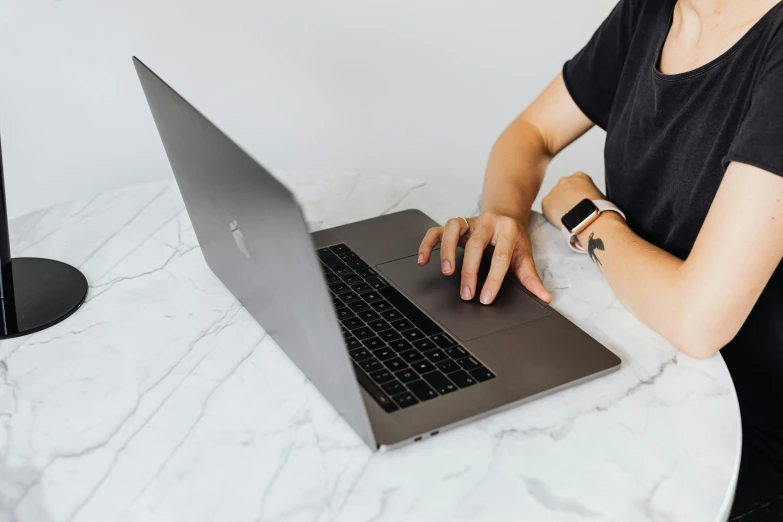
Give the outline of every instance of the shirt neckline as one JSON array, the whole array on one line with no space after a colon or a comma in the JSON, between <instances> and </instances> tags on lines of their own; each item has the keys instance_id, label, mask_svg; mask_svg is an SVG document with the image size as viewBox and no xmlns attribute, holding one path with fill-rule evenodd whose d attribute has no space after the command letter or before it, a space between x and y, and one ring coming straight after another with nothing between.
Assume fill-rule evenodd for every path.
<instances>
[{"instance_id":1,"label":"shirt neckline","mask_svg":"<svg viewBox=\"0 0 783 522\"><path fill-rule=\"evenodd\" d=\"M672 26L673 20L674 10L676 6L676 0L672 5L669 15L667 25L662 37L658 45L652 68L655 76L661 80L670 81L675 81L689 79L700 75L722 64L730 57L742 48L747 41L761 28L766 24L776 10L783 4L783 0L781 0L766 12L736 43L723 53L714 59L692 70L674 74L665 74L661 72L659 66L663 48Z\"/></svg>"}]
</instances>

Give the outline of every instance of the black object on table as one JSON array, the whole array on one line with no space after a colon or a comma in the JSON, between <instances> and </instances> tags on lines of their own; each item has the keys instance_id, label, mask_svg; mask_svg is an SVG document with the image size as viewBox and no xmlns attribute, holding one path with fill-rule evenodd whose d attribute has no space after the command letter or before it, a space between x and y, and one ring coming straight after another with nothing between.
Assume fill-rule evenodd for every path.
<instances>
[{"instance_id":1,"label":"black object on table","mask_svg":"<svg viewBox=\"0 0 783 522\"><path fill-rule=\"evenodd\" d=\"M0 147L0 340L31 334L49 327L62 321L74 313L85 300L88 288L87 280L79 270L65 263L49 259L19 257L11 258L2 156L2 151Z\"/></svg>"}]
</instances>

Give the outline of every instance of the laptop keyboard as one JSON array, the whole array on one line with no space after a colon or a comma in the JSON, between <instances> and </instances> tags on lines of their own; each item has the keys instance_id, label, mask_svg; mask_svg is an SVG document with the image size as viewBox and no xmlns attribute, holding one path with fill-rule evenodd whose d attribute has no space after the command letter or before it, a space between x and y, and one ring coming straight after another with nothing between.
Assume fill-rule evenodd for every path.
<instances>
[{"instance_id":1,"label":"laptop keyboard","mask_svg":"<svg viewBox=\"0 0 783 522\"><path fill-rule=\"evenodd\" d=\"M392 412L492 379L496 376L465 348L444 332L437 324L386 281L344 243L317 250L349 353L353 361L355 372L360 383L385 411Z\"/></svg>"}]
</instances>

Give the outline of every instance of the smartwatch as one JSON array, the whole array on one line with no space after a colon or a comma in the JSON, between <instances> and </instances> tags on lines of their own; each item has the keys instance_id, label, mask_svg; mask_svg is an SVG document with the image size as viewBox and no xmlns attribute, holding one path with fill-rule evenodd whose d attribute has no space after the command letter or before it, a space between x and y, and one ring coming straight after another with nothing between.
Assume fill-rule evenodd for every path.
<instances>
[{"instance_id":1,"label":"smartwatch","mask_svg":"<svg viewBox=\"0 0 783 522\"><path fill-rule=\"evenodd\" d=\"M625 220L625 216L616 205L606 200L597 200L583 199L561 218L562 223L561 232L568 242L571 249L579 253L586 253L585 249L579 244L577 237L581 232L597 219L600 214L606 211L612 211L617 213Z\"/></svg>"}]
</instances>

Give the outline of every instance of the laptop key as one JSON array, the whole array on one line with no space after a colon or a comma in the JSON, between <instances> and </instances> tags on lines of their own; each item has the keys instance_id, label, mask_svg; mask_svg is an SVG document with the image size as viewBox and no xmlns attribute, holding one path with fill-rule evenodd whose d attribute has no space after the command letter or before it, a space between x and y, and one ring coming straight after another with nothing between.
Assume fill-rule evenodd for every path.
<instances>
[{"instance_id":1,"label":"laptop key","mask_svg":"<svg viewBox=\"0 0 783 522\"><path fill-rule=\"evenodd\" d=\"M351 288L354 292L358 293L362 293L367 292L373 290L373 288L368 284L365 282L361 281L357 283L352 285L351 284Z\"/></svg>"},{"instance_id":2,"label":"laptop key","mask_svg":"<svg viewBox=\"0 0 783 522\"><path fill-rule=\"evenodd\" d=\"M362 294L362 298L367 302L370 303L384 299L374 290Z\"/></svg>"},{"instance_id":3,"label":"laptop key","mask_svg":"<svg viewBox=\"0 0 783 522\"><path fill-rule=\"evenodd\" d=\"M366 322L370 322L381 317L375 311L371 310L366 310L368 311L361 312L356 315Z\"/></svg>"},{"instance_id":4,"label":"laptop key","mask_svg":"<svg viewBox=\"0 0 783 522\"><path fill-rule=\"evenodd\" d=\"M468 356L457 360L458 364L464 368L462 369L468 370L472 370L478 368L482 366L474 357Z\"/></svg>"},{"instance_id":5,"label":"laptop key","mask_svg":"<svg viewBox=\"0 0 783 522\"><path fill-rule=\"evenodd\" d=\"M413 329L402 332L402 334L405 338L410 341L414 341L425 338L425 336L419 329L415 328Z\"/></svg>"},{"instance_id":6,"label":"laptop key","mask_svg":"<svg viewBox=\"0 0 783 522\"><path fill-rule=\"evenodd\" d=\"M428 339L422 339L414 342L413 341L413 345L421 351L424 352L431 350L437 349L437 345Z\"/></svg>"},{"instance_id":7,"label":"laptop key","mask_svg":"<svg viewBox=\"0 0 783 522\"><path fill-rule=\"evenodd\" d=\"M381 388L388 394L393 396L394 395L401 393L405 391L405 387L397 380L392 380L381 385Z\"/></svg>"},{"instance_id":8,"label":"laptop key","mask_svg":"<svg viewBox=\"0 0 783 522\"><path fill-rule=\"evenodd\" d=\"M414 325L409 321L405 319L400 319L391 323L394 328L401 332L407 330L414 328Z\"/></svg>"},{"instance_id":9,"label":"laptop key","mask_svg":"<svg viewBox=\"0 0 783 522\"><path fill-rule=\"evenodd\" d=\"M344 244L338 244L330 247L330 250L336 254L343 254L341 253L351 252L351 250Z\"/></svg>"},{"instance_id":10,"label":"laptop key","mask_svg":"<svg viewBox=\"0 0 783 522\"><path fill-rule=\"evenodd\" d=\"M454 372L448 372L447 375L450 380L455 383L458 387L463 388L476 384L476 379L463 370L459 370Z\"/></svg>"},{"instance_id":11,"label":"laptop key","mask_svg":"<svg viewBox=\"0 0 783 522\"><path fill-rule=\"evenodd\" d=\"M346 306L345 308L341 308L335 311L339 320L350 318L355 316L354 312L348 308Z\"/></svg>"},{"instance_id":12,"label":"laptop key","mask_svg":"<svg viewBox=\"0 0 783 522\"><path fill-rule=\"evenodd\" d=\"M452 347L443 349L450 357L454 359L458 359L470 355L465 349L460 346L456 346Z\"/></svg>"},{"instance_id":13,"label":"laptop key","mask_svg":"<svg viewBox=\"0 0 783 522\"><path fill-rule=\"evenodd\" d=\"M374 289L379 290L383 288L390 286L384 279L379 276L377 277L366 278L366 282Z\"/></svg>"},{"instance_id":14,"label":"laptop key","mask_svg":"<svg viewBox=\"0 0 783 522\"><path fill-rule=\"evenodd\" d=\"M384 331L379 334L381 338L388 343L398 340L402 340L402 336L397 332L393 330L389 329Z\"/></svg>"},{"instance_id":15,"label":"laptop key","mask_svg":"<svg viewBox=\"0 0 783 522\"><path fill-rule=\"evenodd\" d=\"M347 292L351 290L349 286L342 282L340 282L329 285L329 288L333 293L338 295Z\"/></svg>"},{"instance_id":16,"label":"laptop key","mask_svg":"<svg viewBox=\"0 0 783 522\"><path fill-rule=\"evenodd\" d=\"M369 338L374 336L374 332L370 329L365 326L352 331L351 332L357 339L362 340Z\"/></svg>"},{"instance_id":17,"label":"laptop key","mask_svg":"<svg viewBox=\"0 0 783 522\"><path fill-rule=\"evenodd\" d=\"M357 274L353 273L346 275L342 277L342 281L347 284L351 285L362 281L361 277Z\"/></svg>"},{"instance_id":18,"label":"laptop key","mask_svg":"<svg viewBox=\"0 0 783 522\"><path fill-rule=\"evenodd\" d=\"M386 412L390 413L399 409L395 403L391 399L380 387L361 370L355 362L354 364L354 371L357 379L366 392L372 396L376 401ZM375 370L378 371L386 371L384 370Z\"/></svg>"},{"instance_id":19,"label":"laptop key","mask_svg":"<svg viewBox=\"0 0 783 522\"><path fill-rule=\"evenodd\" d=\"M335 309L338 309L346 307L345 303L342 302L342 300L335 296L333 297L332 298L332 302Z\"/></svg>"},{"instance_id":20,"label":"laptop key","mask_svg":"<svg viewBox=\"0 0 783 522\"><path fill-rule=\"evenodd\" d=\"M440 333L442 334L437 334L430 337L430 339L436 343L439 347L444 348L448 348L454 346L456 343L450 336L444 333Z\"/></svg>"},{"instance_id":21,"label":"laptop key","mask_svg":"<svg viewBox=\"0 0 783 522\"><path fill-rule=\"evenodd\" d=\"M363 346L359 340L353 337L350 337L345 339L345 343L347 348L349 351L355 349L360 348L364 347Z\"/></svg>"},{"instance_id":22,"label":"laptop key","mask_svg":"<svg viewBox=\"0 0 783 522\"><path fill-rule=\"evenodd\" d=\"M408 389L416 396L419 400L424 401L437 397L438 395L427 383L422 380L417 380L407 384Z\"/></svg>"},{"instance_id":23,"label":"laptop key","mask_svg":"<svg viewBox=\"0 0 783 522\"><path fill-rule=\"evenodd\" d=\"M428 336L442 333L442 329L398 291L394 288L390 286L377 290L381 295L398 310L419 329Z\"/></svg>"},{"instance_id":24,"label":"laptop key","mask_svg":"<svg viewBox=\"0 0 783 522\"><path fill-rule=\"evenodd\" d=\"M364 322L356 317L350 317L341 321L343 326L349 330L353 330L364 326Z\"/></svg>"},{"instance_id":25,"label":"laptop key","mask_svg":"<svg viewBox=\"0 0 783 522\"><path fill-rule=\"evenodd\" d=\"M436 369L434 365L430 361L422 360L411 364L411 367L419 373L423 375L423 374L435 371Z\"/></svg>"},{"instance_id":26,"label":"laptop key","mask_svg":"<svg viewBox=\"0 0 783 522\"><path fill-rule=\"evenodd\" d=\"M406 392L393 396L392 398L401 408L405 408L416 404L419 402L414 395L410 392Z\"/></svg>"},{"instance_id":27,"label":"laptop key","mask_svg":"<svg viewBox=\"0 0 783 522\"><path fill-rule=\"evenodd\" d=\"M403 319L403 315L395 309L388 309L382 312L381 311L381 316L388 321L391 322L398 320Z\"/></svg>"},{"instance_id":28,"label":"laptop key","mask_svg":"<svg viewBox=\"0 0 783 522\"><path fill-rule=\"evenodd\" d=\"M381 348L374 350L373 354L381 361L385 361L396 357L396 353L391 349L386 346L381 347Z\"/></svg>"},{"instance_id":29,"label":"laptop key","mask_svg":"<svg viewBox=\"0 0 783 522\"><path fill-rule=\"evenodd\" d=\"M358 300L361 300L359 296L353 292L349 291L342 293L339 296L342 301L347 304L349 304Z\"/></svg>"},{"instance_id":30,"label":"laptop key","mask_svg":"<svg viewBox=\"0 0 783 522\"><path fill-rule=\"evenodd\" d=\"M360 300L359 301L355 301L348 304L348 307L352 309L354 312L358 313L363 311L370 310L370 306L366 303Z\"/></svg>"},{"instance_id":31,"label":"laptop key","mask_svg":"<svg viewBox=\"0 0 783 522\"><path fill-rule=\"evenodd\" d=\"M357 362L365 360L372 357L370 351L365 348L358 348L360 349L350 350L349 355Z\"/></svg>"},{"instance_id":32,"label":"laptop key","mask_svg":"<svg viewBox=\"0 0 783 522\"><path fill-rule=\"evenodd\" d=\"M425 356L431 361L435 363L443 361L447 361L452 362L448 357L441 349L435 349L425 352Z\"/></svg>"},{"instance_id":33,"label":"laptop key","mask_svg":"<svg viewBox=\"0 0 783 522\"><path fill-rule=\"evenodd\" d=\"M328 285L339 282L342 280L336 274L332 273L326 273L325 276L326 281Z\"/></svg>"},{"instance_id":34,"label":"laptop key","mask_svg":"<svg viewBox=\"0 0 783 522\"><path fill-rule=\"evenodd\" d=\"M345 262L351 261L359 259L358 255L353 252L347 252L339 254L338 253L338 257Z\"/></svg>"},{"instance_id":35,"label":"laptop key","mask_svg":"<svg viewBox=\"0 0 783 522\"><path fill-rule=\"evenodd\" d=\"M344 327L341 326L341 332L344 338L346 338L350 336L351 334L351 332Z\"/></svg>"},{"instance_id":36,"label":"laptop key","mask_svg":"<svg viewBox=\"0 0 783 522\"><path fill-rule=\"evenodd\" d=\"M335 267L331 267L334 272L338 275L342 277L349 275L353 273L353 270L348 266L343 264L344 265L337 266Z\"/></svg>"},{"instance_id":37,"label":"laptop key","mask_svg":"<svg viewBox=\"0 0 783 522\"><path fill-rule=\"evenodd\" d=\"M423 374L422 378L428 382L436 391L442 395L453 392L457 390L457 386L450 381L441 373L435 370L434 372Z\"/></svg>"},{"instance_id":38,"label":"laptop key","mask_svg":"<svg viewBox=\"0 0 783 522\"><path fill-rule=\"evenodd\" d=\"M360 367L365 371L369 373L379 369L384 368L380 361L374 358L369 358L359 363Z\"/></svg>"},{"instance_id":39,"label":"laptop key","mask_svg":"<svg viewBox=\"0 0 783 522\"><path fill-rule=\"evenodd\" d=\"M495 377L495 376L491 371L484 367L480 367L469 372L474 377L480 382L483 382L491 379Z\"/></svg>"},{"instance_id":40,"label":"laptop key","mask_svg":"<svg viewBox=\"0 0 783 522\"><path fill-rule=\"evenodd\" d=\"M390 347L399 353L400 352L408 350L412 348L412 345L405 340L400 337L399 339L391 341L387 341Z\"/></svg>"},{"instance_id":41,"label":"laptop key","mask_svg":"<svg viewBox=\"0 0 783 522\"><path fill-rule=\"evenodd\" d=\"M353 260L355 261L350 261L346 264L350 267L355 270L359 270L364 268L368 268L368 266L364 261L360 260Z\"/></svg>"},{"instance_id":42,"label":"laptop key","mask_svg":"<svg viewBox=\"0 0 783 522\"><path fill-rule=\"evenodd\" d=\"M372 303L372 307L377 311L382 313L383 312L387 310L389 310L393 308L388 302L384 300L379 300L381 301L376 301Z\"/></svg>"},{"instance_id":43,"label":"laptop key","mask_svg":"<svg viewBox=\"0 0 783 522\"><path fill-rule=\"evenodd\" d=\"M368 322L368 326L377 332L382 332L380 331L391 329L390 325L385 321L380 319Z\"/></svg>"},{"instance_id":44,"label":"laptop key","mask_svg":"<svg viewBox=\"0 0 783 522\"><path fill-rule=\"evenodd\" d=\"M366 347L371 350L376 350L382 348L386 346L384 342L377 337L373 336L362 341L362 344Z\"/></svg>"},{"instance_id":45,"label":"laptop key","mask_svg":"<svg viewBox=\"0 0 783 522\"><path fill-rule=\"evenodd\" d=\"M326 265L330 267L338 266L344 264L342 260L338 256L338 255L328 248L317 249L317 254L320 260Z\"/></svg>"},{"instance_id":46,"label":"laptop key","mask_svg":"<svg viewBox=\"0 0 783 522\"><path fill-rule=\"evenodd\" d=\"M413 370L409 368L403 370L395 372L395 376L404 383L408 383L417 380L419 377L417 373Z\"/></svg>"},{"instance_id":47,"label":"laptop key","mask_svg":"<svg viewBox=\"0 0 783 522\"><path fill-rule=\"evenodd\" d=\"M446 360L441 360L435 363L437 368L443 372L447 374L458 371L462 371L460 366L454 361L450 359L444 359Z\"/></svg>"},{"instance_id":48,"label":"laptop key","mask_svg":"<svg viewBox=\"0 0 783 522\"><path fill-rule=\"evenodd\" d=\"M415 350L410 350L399 353L401 358L410 364L423 360L424 356L419 352Z\"/></svg>"},{"instance_id":49,"label":"laptop key","mask_svg":"<svg viewBox=\"0 0 783 522\"><path fill-rule=\"evenodd\" d=\"M395 372L403 369L407 367L407 365L402 359L398 357L394 357L394 358L383 361L386 366L390 371Z\"/></svg>"},{"instance_id":50,"label":"laptop key","mask_svg":"<svg viewBox=\"0 0 783 522\"><path fill-rule=\"evenodd\" d=\"M356 271L357 274L366 279L367 278L374 277L378 275L376 271L375 272L372 268L366 267L368 268L363 268Z\"/></svg>"},{"instance_id":51,"label":"laptop key","mask_svg":"<svg viewBox=\"0 0 783 522\"><path fill-rule=\"evenodd\" d=\"M395 377L386 369L379 369L369 374L372 379L376 382L380 384L391 380Z\"/></svg>"}]
</instances>

